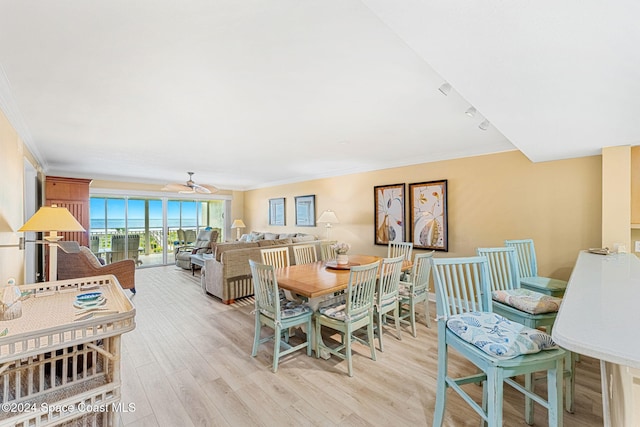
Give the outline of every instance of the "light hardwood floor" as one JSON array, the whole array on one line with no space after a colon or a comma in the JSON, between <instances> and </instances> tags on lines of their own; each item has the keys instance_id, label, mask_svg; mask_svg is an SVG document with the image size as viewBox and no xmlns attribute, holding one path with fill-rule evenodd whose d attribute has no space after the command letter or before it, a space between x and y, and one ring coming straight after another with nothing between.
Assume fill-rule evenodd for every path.
<instances>
[{"instance_id":1,"label":"light hardwood floor","mask_svg":"<svg viewBox=\"0 0 640 427\"><path fill-rule=\"evenodd\" d=\"M435 400L437 331L420 324L417 339L405 331L402 341L397 340L390 329L384 336L385 353L377 351L377 361L369 360L367 347L355 344L354 377L348 378L345 362L336 358L326 360L307 357L303 351L284 357L276 374L271 373L272 344L261 345L257 358L250 357L254 324L251 304L238 307L224 305L218 300L202 293L197 272L194 278L189 271L170 266L137 270L136 276L137 295L132 298L136 308L136 329L124 335L122 341L122 403L135 405L135 411L120 414L120 424L126 426L259 426L306 426L431 425ZM602 426L599 361L583 356L577 366L576 381L575 414L564 413L564 426ZM480 418L453 391L449 391L445 424L449 426L478 426ZM519 393L505 385L504 417L506 426L525 425L523 418L524 401ZM466 375L475 372L473 365L454 356L449 368ZM536 405L535 426L547 426L547 411ZM482 388L470 384L467 388L479 401Z\"/></svg>"}]
</instances>

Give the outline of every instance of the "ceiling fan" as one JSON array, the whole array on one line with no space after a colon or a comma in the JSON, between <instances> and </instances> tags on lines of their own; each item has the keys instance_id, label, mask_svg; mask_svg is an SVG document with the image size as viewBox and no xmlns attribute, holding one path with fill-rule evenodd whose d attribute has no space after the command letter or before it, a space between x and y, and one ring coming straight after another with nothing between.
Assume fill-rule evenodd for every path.
<instances>
[{"instance_id":1,"label":"ceiling fan","mask_svg":"<svg viewBox=\"0 0 640 427\"><path fill-rule=\"evenodd\" d=\"M188 172L189 178L185 184L168 184L161 189L164 191L170 191L182 193L195 193L208 194L217 192L218 188L208 185L201 185L197 184L193 181L192 176L195 172Z\"/></svg>"}]
</instances>

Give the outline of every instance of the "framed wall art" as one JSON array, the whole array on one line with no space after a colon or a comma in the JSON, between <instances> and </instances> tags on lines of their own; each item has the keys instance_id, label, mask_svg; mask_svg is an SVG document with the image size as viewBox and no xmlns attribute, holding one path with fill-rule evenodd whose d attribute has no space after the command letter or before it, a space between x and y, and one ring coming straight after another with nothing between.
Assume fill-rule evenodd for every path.
<instances>
[{"instance_id":1,"label":"framed wall art","mask_svg":"<svg viewBox=\"0 0 640 427\"><path fill-rule=\"evenodd\" d=\"M392 184L394 185L374 186L374 202L375 214L374 223L375 229L374 234L375 238L374 243L380 245L388 245L389 242L403 242L405 238L405 184Z\"/></svg>"},{"instance_id":2,"label":"framed wall art","mask_svg":"<svg viewBox=\"0 0 640 427\"><path fill-rule=\"evenodd\" d=\"M436 181L408 184L410 208L410 240L413 244L415 248L448 251L447 196L447 180Z\"/></svg>"},{"instance_id":3,"label":"framed wall art","mask_svg":"<svg viewBox=\"0 0 640 427\"><path fill-rule=\"evenodd\" d=\"M285 226L285 198L275 198L273 199L269 199L269 225L274 225Z\"/></svg>"},{"instance_id":4,"label":"framed wall art","mask_svg":"<svg viewBox=\"0 0 640 427\"><path fill-rule=\"evenodd\" d=\"M316 223L315 216L315 195L308 195L306 196L296 196L295 199L296 226L304 226L315 227Z\"/></svg>"}]
</instances>

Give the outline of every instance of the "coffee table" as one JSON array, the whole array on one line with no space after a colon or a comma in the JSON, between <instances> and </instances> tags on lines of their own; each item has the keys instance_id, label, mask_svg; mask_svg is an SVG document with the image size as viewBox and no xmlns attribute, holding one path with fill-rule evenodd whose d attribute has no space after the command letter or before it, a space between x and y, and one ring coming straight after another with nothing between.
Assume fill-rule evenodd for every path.
<instances>
[{"instance_id":1,"label":"coffee table","mask_svg":"<svg viewBox=\"0 0 640 427\"><path fill-rule=\"evenodd\" d=\"M212 259L214 255L210 254L191 254L190 257L192 276L196 275L195 274L195 267L198 266L202 268L203 266L204 268L205 261L208 259Z\"/></svg>"}]
</instances>

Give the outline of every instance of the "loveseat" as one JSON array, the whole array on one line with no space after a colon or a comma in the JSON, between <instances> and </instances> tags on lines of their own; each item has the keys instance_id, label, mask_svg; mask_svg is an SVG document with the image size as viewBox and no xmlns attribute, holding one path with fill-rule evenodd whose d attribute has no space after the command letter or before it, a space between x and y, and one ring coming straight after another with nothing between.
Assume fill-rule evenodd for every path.
<instances>
[{"instance_id":1,"label":"loveseat","mask_svg":"<svg viewBox=\"0 0 640 427\"><path fill-rule=\"evenodd\" d=\"M296 245L309 244L315 244L319 260L321 256L320 242L314 235L265 240L261 239L253 242L240 242L218 243L215 248L214 256L210 259L206 259L201 276L201 284L204 292L219 298L226 304L230 304L239 298L254 295L249 260L261 262L261 249L266 248L289 246L290 265L295 265L292 247Z\"/></svg>"}]
</instances>

